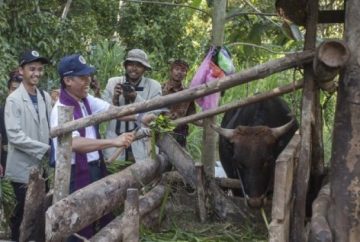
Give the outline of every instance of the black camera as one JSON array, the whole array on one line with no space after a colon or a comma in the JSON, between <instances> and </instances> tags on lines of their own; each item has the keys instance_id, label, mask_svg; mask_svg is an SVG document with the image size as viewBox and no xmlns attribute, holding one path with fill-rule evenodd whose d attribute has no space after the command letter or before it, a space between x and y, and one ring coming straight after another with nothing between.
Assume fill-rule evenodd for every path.
<instances>
[{"instance_id":1,"label":"black camera","mask_svg":"<svg viewBox=\"0 0 360 242\"><path fill-rule=\"evenodd\" d=\"M120 84L123 90L123 92L130 93L135 91L135 89L133 85L127 82L123 83Z\"/></svg>"},{"instance_id":2,"label":"black camera","mask_svg":"<svg viewBox=\"0 0 360 242\"><path fill-rule=\"evenodd\" d=\"M119 84L122 88L123 92L130 93L136 91L143 91L144 89L144 87L135 86L129 82L124 82L126 83L119 83Z\"/></svg>"}]
</instances>

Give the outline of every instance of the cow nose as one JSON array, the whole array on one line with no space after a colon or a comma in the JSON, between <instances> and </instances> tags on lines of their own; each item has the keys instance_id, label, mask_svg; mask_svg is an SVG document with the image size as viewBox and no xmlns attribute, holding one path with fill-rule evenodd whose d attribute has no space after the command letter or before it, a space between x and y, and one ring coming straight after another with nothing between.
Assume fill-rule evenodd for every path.
<instances>
[{"instance_id":1,"label":"cow nose","mask_svg":"<svg viewBox=\"0 0 360 242\"><path fill-rule=\"evenodd\" d=\"M249 206L249 207L254 208L261 208L263 204L263 199L260 197L256 197L258 198L249 198L248 202Z\"/></svg>"}]
</instances>

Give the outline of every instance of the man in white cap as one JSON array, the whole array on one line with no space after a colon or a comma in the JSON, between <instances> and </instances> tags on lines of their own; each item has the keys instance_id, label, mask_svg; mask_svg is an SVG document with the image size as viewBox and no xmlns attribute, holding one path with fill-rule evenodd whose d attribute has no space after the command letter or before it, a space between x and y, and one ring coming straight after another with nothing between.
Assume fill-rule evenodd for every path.
<instances>
[{"instance_id":1,"label":"man in white cap","mask_svg":"<svg viewBox=\"0 0 360 242\"><path fill-rule=\"evenodd\" d=\"M151 66L148 61L148 56L142 49L133 49L128 52L125 60L123 64L126 72L125 76L113 77L108 80L106 88L105 87L103 99L116 106L120 106L145 101L161 96L162 92L160 83L157 81L144 76L145 71L151 70ZM125 154L120 155L117 159L140 162L138 161L144 161L149 158L150 150L150 141L148 138L144 138L133 142L130 147L126 150ZM107 128L106 135L107 138L115 137L124 132L128 132L135 129L139 126L139 122L114 120L109 123ZM107 149L104 153L106 159L114 153L114 149ZM138 114L138 120L142 118L143 114ZM155 110L154 113L158 113Z\"/></svg>"}]
</instances>

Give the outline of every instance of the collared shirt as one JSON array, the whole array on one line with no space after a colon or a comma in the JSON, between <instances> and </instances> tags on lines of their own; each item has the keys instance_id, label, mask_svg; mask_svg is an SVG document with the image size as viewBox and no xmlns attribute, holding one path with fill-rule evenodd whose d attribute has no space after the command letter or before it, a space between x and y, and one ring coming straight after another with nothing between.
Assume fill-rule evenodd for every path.
<instances>
[{"instance_id":1,"label":"collared shirt","mask_svg":"<svg viewBox=\"0 0 360 242\"><path fill-rule=\"evenodd\" d=\"M88 95L87 98L92 114L94 114L106 111L110 106L110 104L102 100L91 95ZM58 106L65 106L58 100L55 104L53 109L52 110L50 122L51 127L56 127L58 124ZM97 139L96 132L94 126L89 126L85 128L85 138ZM99 159L99 153L98 151L95 151L87 153L87 158L88 162L94 161ZM83 102L79 102L83 116L84 117L90 116L89 115L87 111ZM80 133L76 130L72 132L72 137L80 137ZM55 152L57 148L57 138L53 138L53 141ZM72 154L71 164L75 164L75 154L73 151Z\"/></svg>"}]
</instances>

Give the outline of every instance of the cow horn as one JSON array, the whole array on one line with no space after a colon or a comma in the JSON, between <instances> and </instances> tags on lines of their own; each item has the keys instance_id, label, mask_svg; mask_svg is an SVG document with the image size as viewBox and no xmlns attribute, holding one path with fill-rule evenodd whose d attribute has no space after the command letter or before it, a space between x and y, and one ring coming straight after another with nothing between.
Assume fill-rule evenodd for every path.
<instances>
[{"instance_id":1,"label":"cow horn","mask_svg":"<svg viewBox=\"0 0 360 242\"><path fill-rule=\"evenodd\" d=\"M234 129L230 129L222 128L214 124L211 124L211 127L218 133L226 138L230 139L232 138L234 133Z\"/></svg>"},{"instance_id":2,"label":"cow horn","mask_svg":"<svg viewBox=\"0 0 360 242\"><path fill-rule=\"evenodd\" d=\"M280 137L288 131L294 124L295 119L292 119L292 120L285 124L279 127L273 128L271 128L272 134L276 137L274 138L278 138Z\"/></svg>"}]
</instances>

